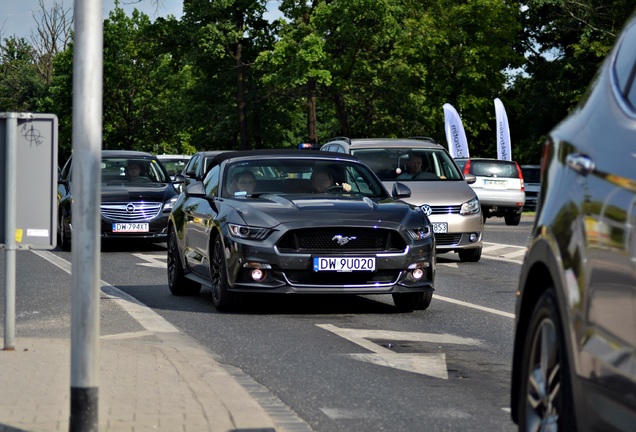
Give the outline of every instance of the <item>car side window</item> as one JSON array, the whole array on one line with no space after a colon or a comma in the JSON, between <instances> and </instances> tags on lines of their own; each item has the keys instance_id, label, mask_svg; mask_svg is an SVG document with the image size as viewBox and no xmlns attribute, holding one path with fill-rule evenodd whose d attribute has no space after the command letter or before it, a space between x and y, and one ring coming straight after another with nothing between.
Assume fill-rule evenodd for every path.
<instances>
[{"instance_id":1,"label":"car side window","mask_svg":"<svg viewBox=\"0 0 636 432\"><path fill-rule=\"evenodd\" d=\"M217 196L219 189L219 180L220 166L216 165L211 168L204 181L205 188L206 192L206 195L211 196Z\"/></svg>"},{"instance_id":2,"label":"car side window","mask_svg":"<svg viewBox=\"0 0 636 432\"><path fill-rule=\"evenodd\" d=\"M194 155L186 167L185 172L186 177L193 177L195 176L197 167L200 161L200 155Z\"/></svg>"}]
</instances>

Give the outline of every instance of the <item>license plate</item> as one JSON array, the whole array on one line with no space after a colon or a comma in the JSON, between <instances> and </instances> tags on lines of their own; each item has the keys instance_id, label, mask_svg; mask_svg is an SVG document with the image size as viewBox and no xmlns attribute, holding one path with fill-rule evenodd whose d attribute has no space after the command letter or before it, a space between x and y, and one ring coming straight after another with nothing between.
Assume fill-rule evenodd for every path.
<instances>
[{"instance_id":1,"label":"license plate","mask_svg":"<svg viewBox=\"0 0 636 432\"><path fill-rule=\"evenodd\" d=\"M149 223L112 223L112 232L127 232L131 233L142 232L149 232Z\"/></svg>"},{"instance_id":2,"label":"license plate","mask_svg":"<svg viewBox=\"0 0 636 432\"><path fill-rule=\"evenodd\" d=\"M448 227L447 223L443 222L444 223L432 223L433 227L433 232L436 233L447 233L448 231Z\"/></svg>"},{"instance_id":3,"label":"license plate","mask_svg":"<svg viewBox=\"0 0 636 432\"><path fill-rule=\"evenodd\" d=\"M507 184L507 180L484 180L484 187L487 188L505 188Z\"/></svg>"},{"instance_id":4,"label":"license plate","mask_svg":"<svg viewBox=\"0 0 636 432\"><path fill-rule=\"evenodd\" d=\"M313 262L313 268L314 272L323 272L327 271L340 272L367 271L375 271L375 263L376 265L375 257L314 257Z\"/></svg>"}]
</instances>

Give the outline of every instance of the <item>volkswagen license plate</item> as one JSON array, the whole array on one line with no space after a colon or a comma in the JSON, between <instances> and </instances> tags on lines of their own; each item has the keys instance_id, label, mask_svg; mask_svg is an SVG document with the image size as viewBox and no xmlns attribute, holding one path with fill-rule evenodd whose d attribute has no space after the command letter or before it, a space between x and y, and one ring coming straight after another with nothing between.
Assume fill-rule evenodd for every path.
<instances>
[{"instance_id":1,"label":"volkswagen license plate","mask_svg":"<svg viewBox=\"0 0 636 432\"><path fill-rule=\"evenodd\" d=\"M365 271L375 271L375 263L376 265L375 257L313 257L313 272L320 272L329 271L340 272Z\"/></svg>"},{"instance_id":2,"label":"volkswagen license plate","mask_svg":"<svg viewBox=\"0 0 636 432\"><path fill-rule=\"evenodd\" d=\"M145 232L149 232L149 223L112 223L112 232L125 232L132 233Z\"/></svg>"},{"instance_id":3,"label":"volkswagen license plate","mask_svg":"<svg viewBox=\"0 0 636 432\"><path fill-rule=\"evenodd\" d=\"M432 223L433 227L433 232L436 233L447 233L448 231L448 224L445 222L441 223Z\"/></svg>"}]
</instances>

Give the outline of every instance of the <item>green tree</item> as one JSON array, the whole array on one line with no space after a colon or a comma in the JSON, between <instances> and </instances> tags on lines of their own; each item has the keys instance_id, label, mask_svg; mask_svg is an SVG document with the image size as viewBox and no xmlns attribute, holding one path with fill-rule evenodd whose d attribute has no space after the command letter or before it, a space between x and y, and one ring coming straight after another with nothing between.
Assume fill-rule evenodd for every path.
<instances>
[{"instance_id":1,"label":"green tree","mask_svg":"<svg viewBox=\"0 0 636 432\"><path fill-rule=\"evenodd\" d=\"M266 2L262 0L185 0L182 32L191 41L187 51L188 61L192 66L197 81L190 94L194 104L201 108L199 112L199 124L206 126L199 130L200 134L194 138L203 146L214 142L224 147L247 149L255 145L259 147L260 125L258 118L259 109L254 105L259 99L258 80L253 78L251 66L260 51L271 44L271 38L268 32L268 24L263 18ZM254 120L250 120L250 111L254 116Z\"/></svg>"},{"instance_id":2,"label":"green tree","mask_svg":"<svg viewBox=\"0 0 636 432\"><path fill-rule=\"evenodd\" d=\"M521 22L524 30L520 33L521 51L525 57L525 63L521 73L507 91L507 98L512 101L509 117L514 144L521 149L520 161L537 163L540 159L541 147L545 136L577 104L604 58L610 50L625 21L634 10L634 0L531 0L522 4Z\"/></svg>"},{"instance_id":3,"label":"green tree","mask_svg":"<svg viewBox=\"0 0 636 432\"><path fill-rule=\"evenodd\" d=\"M45 89L45 83L38 73L36 52L32 46L23 38L12 36L1 41L0 48L0 111L7 112L26 112L35 111L38 105L38 101Z\"/></svg>"}]
</instances>

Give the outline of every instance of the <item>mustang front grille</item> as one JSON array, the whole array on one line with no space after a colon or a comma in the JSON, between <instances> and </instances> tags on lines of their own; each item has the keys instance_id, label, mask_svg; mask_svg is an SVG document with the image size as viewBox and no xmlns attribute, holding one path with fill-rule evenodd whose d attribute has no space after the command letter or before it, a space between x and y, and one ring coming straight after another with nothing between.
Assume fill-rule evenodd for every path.
<instances>
[{"instance_id":1,"label":"mustang front grille","mask_svg":"<svg viewBox=\"0 0 636 432\"><path fill-rule=\"evenodd\" d=\"M308 253L315 252L331 252L335 253L342 252L403 252L406 248L406 242L397 232L386 229L343 227L334 227L332 228L315 228L294 230L285 234L277 244L278 250L285 253L296 252Z\"/></svg>"},{"instance_id":2,"label":"mustang front grille","mask_svg":"<svg viewBox=\"0 0 636 432\"><path fill-rule=\"evenodd\" d=\"M117 203L106 203L101 205L101 215L106 218L126 222L138 222L150 220L156 217L160 212L162 207L162 203L152 202L119 202Z\"/></svg>"}]
</instances>

